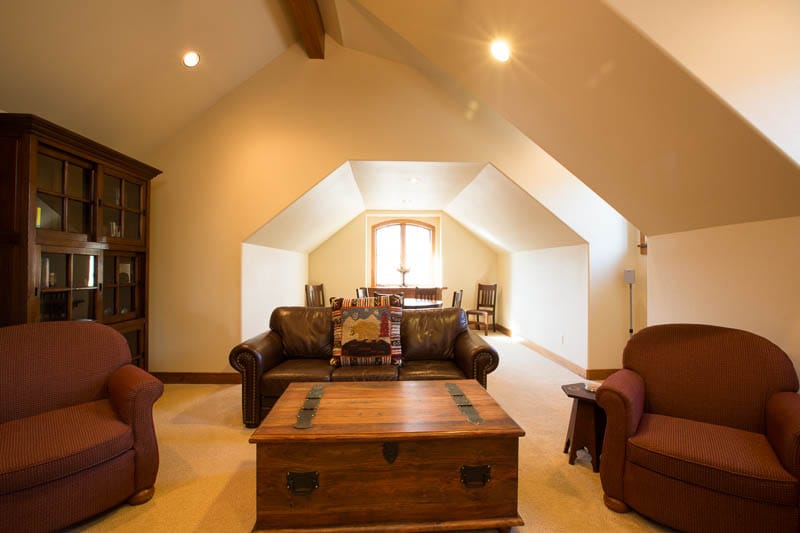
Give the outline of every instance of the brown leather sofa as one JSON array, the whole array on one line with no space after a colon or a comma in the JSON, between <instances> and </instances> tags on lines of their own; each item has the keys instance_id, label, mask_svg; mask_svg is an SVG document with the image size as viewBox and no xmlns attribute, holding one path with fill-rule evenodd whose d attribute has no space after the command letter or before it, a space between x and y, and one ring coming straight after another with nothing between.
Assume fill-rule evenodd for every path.
<instances>
[{"instance_id":1,"label":"brown leather sofa","mask_svg":"<svg viewBox=\"0 0 800 533\"><path fill-rule=\"evenodd\" d=\"M269 330L234 347L229 356L230 365L242 374L242 392L243 422L248 427L257 427L279 397L292 382L365 381L476 379L485 387L488 374L498 367L498 353L480 337L468 329L464 310L455 308L420 310L404 310L401 324L402 366L367 366L333 367L330 363L332 353L333 331L330 308L278 307L272 313L269 324Z\"/></svg>"},{"instance_id":2,"label":"brown leather sofa","mask_svg":"<svg viewBox=\"0 0 800 533\"><path fill-rule=\"evenodd\" d=\"M143 370L130 364L131 355L125 338L112 328L93 322L47 322L0 328L0 531L52 531L68 526L126 501L132 504L144 503L152 497L158 468L158 448L152 420L152 407L163 391L162 383Z\"/></svg>"},{"instance_id":3,"label":"brown leather sofa","mask_svg":"<svg viewBox=\"0 0 800 533\"><path fill-rule=\"evenodd\" d=\"M800 495L800 404L797 375L787 354L765 338L745 331L707 325L669 324L647 327L632 337L623 352L623 369L607 378L597 392L597 402L606 411L607 422L600 467L605 506L622 513L630 508L654 520L683 531L797 531L800 526L798 502Z\"/></svg>"}]
</instances>

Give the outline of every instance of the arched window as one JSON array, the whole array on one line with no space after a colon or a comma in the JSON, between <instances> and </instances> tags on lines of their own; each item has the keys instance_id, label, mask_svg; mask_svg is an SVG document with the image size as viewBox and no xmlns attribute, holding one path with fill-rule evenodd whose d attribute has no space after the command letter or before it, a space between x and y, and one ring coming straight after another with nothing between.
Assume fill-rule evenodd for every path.
<instances>
[{"instance_id":1,"label":"arched window","mask_svg":"<svg viewBox=\"0 0 800 533\"><path fill-rule=\"evenodd\" d=\"M405 220L391 220L373 226L372 266L373 286L383 286L402 285L405 279L405 286L434 286L434 227L419 221ZM401 270L406 270L404 277Z\"/></svg>"}]
</instances>

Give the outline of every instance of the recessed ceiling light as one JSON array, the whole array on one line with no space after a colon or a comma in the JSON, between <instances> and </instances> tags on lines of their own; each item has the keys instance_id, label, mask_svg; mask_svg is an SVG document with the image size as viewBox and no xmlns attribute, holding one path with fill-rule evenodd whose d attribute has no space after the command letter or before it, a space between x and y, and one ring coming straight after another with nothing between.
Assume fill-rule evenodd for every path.
<instances>
[{"instance_id":1,"label":"recessed ceiling light","mask_svg":"<svg viewBox=\"0 0 800 533\"><path fill-rule=\"evenodd\" d=\"M413 178L409 178L409 182L413 184L418 182L418 179L415 177L411 177Z\"/></svg>"},{"instance_id":2,"label":"recessed ceiling light","mask_svg":"<svg viewBox=\"0 0 800 533\"><path fill-rule=\"evenodd\" d=\"M503 62L507 62L510 57L511 52L509 44L504 40L499 39L492 42L490 48L492 56L499 61Z\"/></svg>"},{"instance_id":3,"label":"recessed ceiling light","mask_svg":"<svg viewBox=\"0 0 800 533\"><path fill-rule=\"evenodd\" d=\"M183 55L182 59L183 63L186 67L193 68L199 64L200 58L199 54L195 51L190 51Z\"/></svg>"}]
</instances>

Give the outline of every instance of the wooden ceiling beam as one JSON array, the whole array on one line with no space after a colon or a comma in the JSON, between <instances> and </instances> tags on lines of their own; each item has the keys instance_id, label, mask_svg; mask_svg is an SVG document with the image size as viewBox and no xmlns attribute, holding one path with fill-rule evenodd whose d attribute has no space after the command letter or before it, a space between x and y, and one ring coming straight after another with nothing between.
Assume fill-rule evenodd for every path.
<instances>
[{"instance_id":1,"label":"wooden ceiling beam","mask_svg":"<svg viewBox=\"0 0 800 533\"><path fill-rule=\"evenodd\" d=\"M314 59L324 59L324 40L325 32L317 0L289 0L289 4L291 8L295 23L300 35L300 39L309 58Z\"/></svg>"}]
</instances>

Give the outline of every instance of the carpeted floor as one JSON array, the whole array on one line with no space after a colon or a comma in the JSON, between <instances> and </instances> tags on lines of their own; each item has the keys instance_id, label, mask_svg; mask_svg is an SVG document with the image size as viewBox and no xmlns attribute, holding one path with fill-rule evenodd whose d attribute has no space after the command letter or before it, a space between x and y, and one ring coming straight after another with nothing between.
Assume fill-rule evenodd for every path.
<instances>
[{"instance_id":1,"label":"carpeted floor","mask_svg":"<svg viewBox=\"0 0 800 533\"><path fill-rule=\"evenodd\" d=\"M251 530L255 520L255 446L247 442L252 431L242 426L240 385L166 385L165 395L154 406L161 461L155 496L150 502L136 507L125 505L77 526L75 531L171 531L243 532ZM519 512L526 526L514 528L514 532L645 531L665 531L661 527L634 513L620 514L607 510L603 504L599 474L593 473L588 455L580 451L575 465L569 465L562 451L572 402L559 387L563 384L581 381L579 377L505 336L492 334L487 338L500 354L500 367L488 377L488 391L527 433L520 441Z\"/></svg>"}]
</instances>

